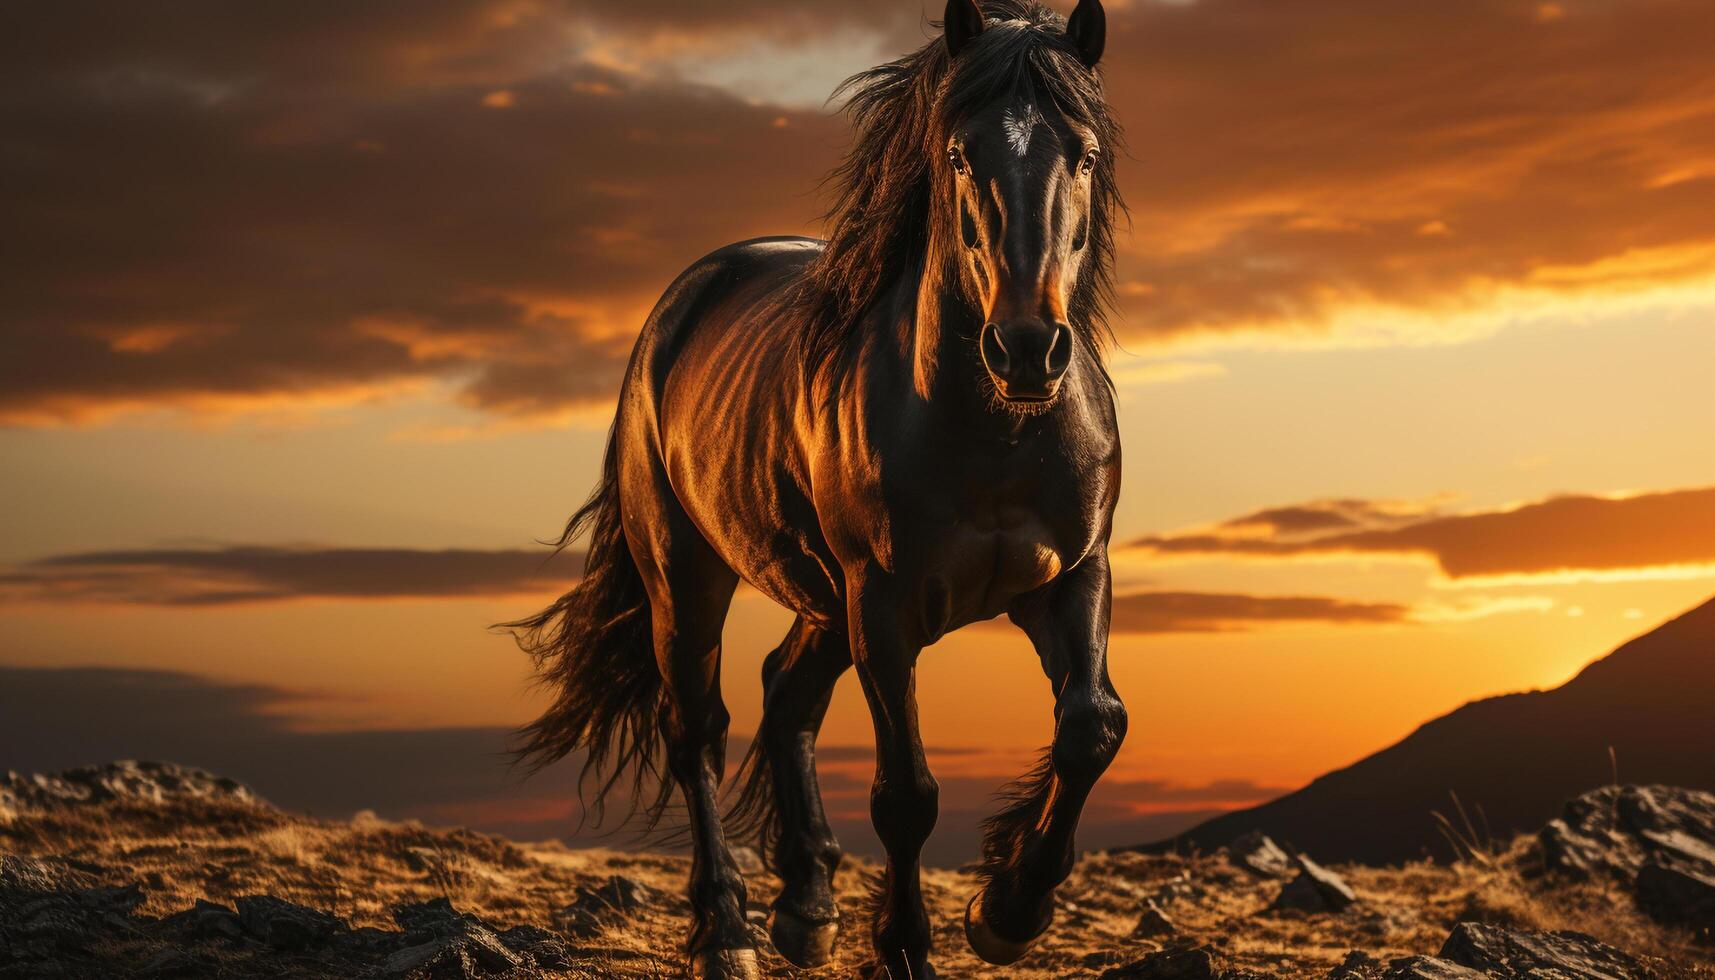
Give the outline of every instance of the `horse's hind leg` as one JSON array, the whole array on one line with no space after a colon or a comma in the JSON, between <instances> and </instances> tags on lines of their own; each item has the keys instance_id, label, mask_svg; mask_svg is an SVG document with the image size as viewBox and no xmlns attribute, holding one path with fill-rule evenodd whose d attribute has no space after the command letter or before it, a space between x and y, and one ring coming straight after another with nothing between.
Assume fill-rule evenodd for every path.
<instances>
[{"instance_id":1,"label":"horse's hind leg","mask_svg":"<svg viewBox=\"0 0 1715 980\"><path fill-rule=\"evenodd\" d=\"M633 549L649 588L652 626L657 662L663 676L666 705L661 719L670 772L683 793L688 809L692 862L688 894L693 922L686 944L692 978L703 980L755 980L761 974L745 917L746 893L743 879L726 843L716 798L723 774L728 714L721 697L719 681L721 631L736 584L736 575L722 562L671 498L653 497L627 515L630 519L647 521L648 535L631 538L648 544Z\"/></svg>"},{"instance_id":2,"label":"horse's hind leg","mask_svg":"<svg viewBox=\"0 0 1715 980\"><path fill-rule=\"evenodd\" d=\"M839 914L831 883L843 855L824 813L815 769L814 744L838 679L852 663L845 633L812 627L801 618L764 664L765 706L758 737L772 783L776 838L773 850L774 865L783 887L773 906L770 929L775 948L788 960L801 967L820 966L831 958L839 926Z\"/></svg>"},{"instance_id":3,"label":"horse's hind leg","mask_svg":"<svg viewBox=\"0 0 1715 980\"><path fill-rule=\"evenodd\" d=\"M1043 593L1023 599L1010 614L1029 634L1049 675L1056 696L1054 741L1041 766L1015 786L1015 802L985 824L984 858L979 874L986 884L966 909L966 933L973 950L990 963L1005 965L1020 958L1051 921L1053 891L1070 873L1075 857L1073 834L1087 796L1118 750L1126 730L1126 713L1107 675L1106 652L1111 586L1105 554L1097 553L1053 583Z\"/></svg>"}]
</instances>

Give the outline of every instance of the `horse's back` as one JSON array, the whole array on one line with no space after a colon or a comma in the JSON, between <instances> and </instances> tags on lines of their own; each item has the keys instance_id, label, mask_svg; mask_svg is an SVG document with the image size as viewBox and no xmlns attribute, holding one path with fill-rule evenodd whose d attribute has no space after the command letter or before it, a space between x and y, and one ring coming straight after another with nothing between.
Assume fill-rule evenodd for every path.
<instances>
[{"instance_id":1,"label":"horse's back","mask_svg":"<svg viewBox=\"0 0 1715 980\"><path fill-rule=\"evenodd\" d=\"M825 242L801 237L764 237L733 243L706 254L680 273L658 299L638 337L625 381L622 406L644 393L654 409L659 407L673 371L688 348L695 346L707 348L711 333L722 337L755 324L757 310L782 306L791 287L801 280L807 266L822 252Z\"/></svg>"},{"instance_id":2,"label":"horse's back","mask_svg":"<svg viewBox=\"0 0 1715 980\"><path fill-rule=\"evenodd\" d=\"M765 237L730 244L703 256L680 273L659 298L638 339L625 387L632 393L640 386L648 389L656 402L678 357L696 332L733 327L743 322L748 308L778 300L822 251L824 241L800 237Z\"/></svg>"},{"instance_id":3,"label":"horse's back","mask_svg":"<svg viewBox=\"0 0 1715 980\"><path fill-rule=\"evenodd\" d=\"M815 621L838 609L838 588L829 572L834 563L818 533L795 421L804 374L797 352L805 318L789 296L825 243L807 238L759 238L726 246L693 263L664 293L640 336L622 392L619 420L620 451L653 475L647 491L672 500L659 502L681 510L724 561L753 586Z\"/></svg>"}]
</instances>

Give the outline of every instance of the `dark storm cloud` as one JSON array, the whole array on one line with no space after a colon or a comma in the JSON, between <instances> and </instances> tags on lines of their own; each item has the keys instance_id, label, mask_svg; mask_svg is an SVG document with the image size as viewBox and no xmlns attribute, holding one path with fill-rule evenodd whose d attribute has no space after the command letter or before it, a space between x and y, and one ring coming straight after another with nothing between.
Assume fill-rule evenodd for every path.
<instances>
[{"instance_id":1,"label":"dark storm cloud","mask_svg":"<svg viewBox=\"0 0 1715 980\"><path fill-rule=\"evenodd\" d=\"M812 229L822 199L813 190L845 135L841 121L772 104L768 91L725 92L684 80L686 59L787 57L808 41L868 35L889 51L919 43L938 3L613 3L504 0L271 4L79 2L23 5L7 19L13 54L0 69L0 207L9 227L0 257L0 421L94 420L121 408L164 406L210 410L310 397L349 398L437 384L481 410L539 416L608 400L642 315L679 268L725 241ZM1512 290L1630 289L1707 274L1715 263L1715 86L1703 40L1715 32L1715 5L1667 0L1379 5L1361 0L1213 0L1113 5L1105 73L1134 152L1119 169L1137 223L1121 257L1122 338L1251 326L1297 334L1374 306L1444 311Z\"/></svg>"},{"instance_id":2,"label":"dark storm cloud","mask_svg":"<svg viewBox=\"0 0 1715 980\"><path fill-rule=\"evenodd\" d=\"M1145 537L1128 545L1157 555L1225 555L1272 558L1336 554L1395 554L1428 556L1449 578L1595 572L1715 562L1715 488L1700 488L1615 497L1564 495L1504 510L1480 511L1402 521L1392 512L1359 528L1332 525L1328 533L1304 535L1232 533L1251 521L1244 517L1209 530ZM1331 511L1329 502L1301 505L1308 512ZM1359 511L1347 505L1337 512L1348 520Z\"/></svg>"},{"instance_id":3,"label":"dark storm cloud","mask_svg":"<svg viewBox=\"0 0 1715 980\"><path fill-rule=\"evenodd\" d=\"M180 606L205 606L304 598L381 598L503 595L552 591L577 577L582 558L572 551L551 557L545 550L430 550L362 548L289 548L237 546L219 549L151 550L100 552L56 556L0 570L0 601L92 602Z\"/></svg>"},{"instance_id":4,"label":"dark storm cloud","mask_svg":"<svg viewBox=\"0 0 1715 980\"><path fill-rule=\"evenodd\" d=\"M314 693L261 685L233 684L172 672L98 668L0 668L0 770L43 772L125 758L171 760L238 778L281 807L339 820L366 809L390 819L418 818L434 824L460 824L525 839L559 838L586 843L625 844L630 838L591 828L574 835L580 812L573 787L576 766L563 762L528 780L509 768L505 751L511 733L499 727L307 732L295 728L296 713L320 698ZM1274 795L1270 788L1220 783L1186 790L1152 782L1097 789L1080 832L1080 845L1094 847L1135 843L1178 832L1221 810ZM934 863L953 864L975 859L980 817L993 809L990 799L1007 777L948 777L941 780L941 818L927 856ZM869 774L824 769L822 780L833 823L847 851L875 856L880 850L867 823ZM824 749L822 755L860 754L873 758L873 749L853 746ZM732 772L747 743L735 737L729 744ZM1137 804L1178 807L1139 816ZM931 760L956 753L930 748Z\"/></svg>"}]
</instances>

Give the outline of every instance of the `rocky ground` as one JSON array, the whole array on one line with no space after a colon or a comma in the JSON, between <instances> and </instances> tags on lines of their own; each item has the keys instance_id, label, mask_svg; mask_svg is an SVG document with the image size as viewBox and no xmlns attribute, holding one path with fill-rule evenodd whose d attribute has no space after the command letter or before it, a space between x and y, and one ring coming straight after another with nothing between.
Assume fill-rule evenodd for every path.
<instances>
[{"instance_id":1,"label":"rocky ground","mask_svg":"<svg viewBox=\"0 0 1715 980\"><path fill-rule=\"evenodd\" d=\"M232 781L178 767L123 763L45 777L10 776L0 783L0 977L676 977L687 909L680 894L687 864L678 856L519 843L466 830L437 830L361 816L350 822L318 821L279 811ZM1715 796L1655 787L1610 787L1574 801L1542 834L1497 850L1472 845L1460 864L1325 868L1259 837L1198 857L1099 852L1086 857L1063 889L1055 926L1032 954L1014 968L989 968L969 954L959 922L973 879L957 869L925 874L941 977L1259 978L1457 978L1483 975L1543 979L1715 976ZM764 959L771 976L849 976L863 953L856 910L875 865L853 860L840 879L852 924L833 965L799 972L771 953ZM774 885L748 852L751 892L759 922Z\"/></svg>"}]
</instances>

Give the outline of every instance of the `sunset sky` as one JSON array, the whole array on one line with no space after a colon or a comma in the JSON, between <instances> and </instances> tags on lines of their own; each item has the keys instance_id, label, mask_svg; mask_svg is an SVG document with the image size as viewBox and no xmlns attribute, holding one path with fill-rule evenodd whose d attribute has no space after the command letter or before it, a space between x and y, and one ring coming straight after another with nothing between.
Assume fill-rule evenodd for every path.
<instances>
[{"instance_id":1,"label":"sunset sky","mask_svg":"<svg viewBox=\"0 0 1715 980\"><path fill-rule=\"evenodd\" d=\"M567 585L577 564L541 548L592 486L620 372L643 316L679 269L721 244L763 234L814 233L847 126L826 98L842 77L926 42L941 4L922 2L471 0L146 5L98 0L26 6L10 18L15 53L0 63L0 564L0 770L170 752L254 781L264 795L553 837L577 815L564 771L517 787L490 756L536 708L523 655L486 625L534 611ZM1094 845L1149 839L1205 812L1277 796L1477 696L1557 684L1617 644L1715 592L1715 5L1700 0L1482 0L1436 4L1358 0L1110 0L1105 80L1129 144L1117 167L1132 221L1119 237L1116 376L1125 464L1116 529L1112 672L1133 724L1081 838ZM967 830L989 793L1048 740L1052 700L1027 642L1003 622L965 629L924 655L918 688L953 861L975 856ZM849 677L822 734L829 802L861 851L871 728ZM740 592L727 631L726 695L738 739L755 728L759 663L791 619L754 592ZM463 752L464 775L430 774L441 752Z\"/></svg>"}]
</instances>

